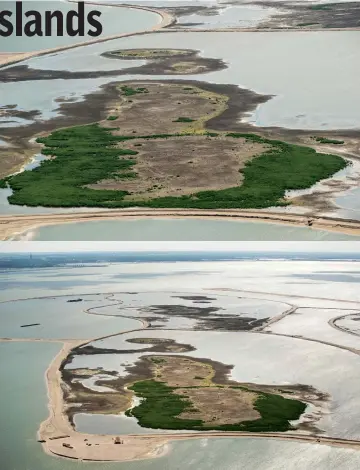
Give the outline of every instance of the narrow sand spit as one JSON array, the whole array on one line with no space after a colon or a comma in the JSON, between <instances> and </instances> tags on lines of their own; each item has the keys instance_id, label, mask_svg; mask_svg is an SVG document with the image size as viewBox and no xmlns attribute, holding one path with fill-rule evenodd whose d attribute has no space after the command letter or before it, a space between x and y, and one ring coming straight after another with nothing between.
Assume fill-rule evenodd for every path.
<instances>
[{"instance_id":1,"label":"narrow sand spit","mask_svg":"<svg viewBox=\"0 0 360 470\"><path fill-rule=\"evenodd\" d=\"M310 227L314 229L360 236L360 221L328 217L310 216L296 214L234 209L215 210L159 209L134 208L102 211L55 214L48 214L12 215L0 216L0 240L7 240L12 239L31 230L44 226L69 223L102 221L109 220L121 220L145 218L199 218L224 219L248 222L264 222L296 226Z\"/></svg>"},{"instance_id":2,"label":"narrow sand spit","mask_svg":"<svg viewBox=\"0 0 360 470\"><path fill-rule=\"evenodd\" d=\"M123 8L137 9L151 12L157 14L161 17L161 21L148 30L137 31L128 33L122 33L87 41L80 43L35 51L14 53L0 53L0 68L9 65L17 63L30 58L67 50L88 45L107 41L124 37L132 36L150 33L172 25L176 21L174 16L160 9L150 7L122 4L109 4L103 3L85 2L94 5L109 6ZM68 0L74 3L78 3L73 0Z\"/></svg>"}]
</instances>

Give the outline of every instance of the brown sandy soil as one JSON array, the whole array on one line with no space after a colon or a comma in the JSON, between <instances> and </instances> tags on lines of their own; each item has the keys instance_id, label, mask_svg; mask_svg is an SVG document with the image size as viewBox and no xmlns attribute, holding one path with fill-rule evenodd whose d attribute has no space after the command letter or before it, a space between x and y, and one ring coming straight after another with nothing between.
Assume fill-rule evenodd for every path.
<instances>
[{"instance_id":1,"label":"brown sandy soil","mask_svg":"<svg viewBox=\"0 0 360 470\"><path fill-rule=\"evenodd\" d=\"M167 196L175 196L189 194L203 190L218 190L240 185L243 178L239 172L250 159L264 152L266 148L263 144L247 142L243 139L227 138L220 136L215 138L206 136L190 136L169 138L162 140L134 140L130 142L122 143L119 147L134 150L140 152L135 156L136 164L134 171L138 174L136 178L117 180L105 180L89 187L93 189L112 189L129 191L132 195L124 199L133 199Z\"/></svg>"},{"instance_id":2,"label":"brown sandy soil","mask_svg":"<svg viewBox=\"0 0 360 470\"><path fill-rule=\"evenodd\" d=\"M177 357L169 357L159 356L150 358L154 363L155 380L166 381L167 386L176 387L180 387L175 392L192 402L191 411L187 409L178 416L182 419L198 419L212 426L216 425L237 423L248 420L254 420L260 418L260 414L253 408L254 403L257 397L256 393L240 389L211 387L214 374L214 370L209 364L185 358ZM185 388L181 388L182 386L191 387L202 387L193 389Z\"/></svg>"},{"instance_id":3,"label":"brown sandy soil","mask_svg":"<svg viewBox=\"0 0 360 470\"><path fill-rule=\"evenodd\" d=\"M228 424L235 424L244 421L249 421L258 419L262 416L253 407L258 394L240 389L210 387L204 387L193 389L178 389L174 392L191 401L193 408L197 411L184 411L178 417L181 419L198 419L203 421L204 425L214 426Z\"/></svg>"},{"instance_id":4,"label":"brown sandy soil","mask_svg":"<svg viewBox=\"0 0 360 470\"><path fill-rule=\"evenodd\" d=\"M181 83L129 81L118 84L119 96L108 105L108 114L119 117L113 121L102 121L101 126L110 128L119 127L120 131L114 131L114 135L123 135L136 134L145 135L187 132L203 128L206 121L222 113L227 105L228 98L224 95L195 86ZM147 89L149 93L140 93L130 96L125 96L120 89L124 86L135 88L143 87ZM175 122L179 117L186 117L195 120L189 123Z\"/></svg>"},{"instance_id":5,"label":"brown sandy soil","mask_svg":"<svg viewBox=\"0 0 360 470\"><path fill-rule=\"evenodd\" d=\"M37 119L38 112L34 110L24 114L14 109L4 109L11 121L12 114L22 118L34 120L31 124L18 127L5 127L1 129L0 137L11 145L16 145L18 149L13 155L13 161L1 158L2 152L7 152L8 149L0 147L0 175L5 176L18 170L22 162L26 161L28 148L35 154L37 150L33 144L29 143L29 139L47 134L59 128L98 122L110 115L120 115L116 121L104 121L101 125L113 127L121 126L121 133L125 135L134 133L138 127L142 129L140 134L179 132L190 129L194 131L198 129L202 129L206 120L214 121L218 115L224 115L225 127L231 130L231 124L242 115L252 110L260 103L267 101L270 97L257 94L249 90L241 89L233 85L220 85L183 80L180 85L175 81L132 81L133 87L145 85L151 93L135 95L131 97L119 96L119 87L131 82L113 83L107 84L97 91L86 95L83 101L74 103L69 100L61 102L59 106L59 115L52 119L44 121ZM172 123L180 116L189 117L196 120L192 123ZM186 91L182 88L192 88Z\"/></svg>"},{"instance_id":6,"label":"brown sandy soil","mask_svg":"<svg viewBox=\"0 0 360 470\"><path fill-rule=\"evenodd\" d=\"M24 60L29 57L31 53L5 53L1 52L0 55L0 67L5 65L23 60Z\"/></svg>"}]
</instances>

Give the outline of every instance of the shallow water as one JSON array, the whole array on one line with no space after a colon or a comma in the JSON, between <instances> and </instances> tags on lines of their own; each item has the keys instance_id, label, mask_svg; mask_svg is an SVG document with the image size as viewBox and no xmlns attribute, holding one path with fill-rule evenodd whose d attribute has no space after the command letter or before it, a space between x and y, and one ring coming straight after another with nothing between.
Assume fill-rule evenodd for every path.
<instances>
[{"instance_id":1,"label":"shallow water","mask_svg":"<svg viewBox=\"0 0 360 470\"><path fill-rule=\"evenodd\" d=\"M103 294L90 299L85 296L82 302L67 302L77 297L64 297L44 299L34 299L0 304L1 310L0 318L1 326L1 337L29 338L75 338L85 339L127 330L141 328L141 322L129 318L115 317L88 314L84 310L98 306L114 303L107 299ZM28 327L21 326L39 322L39 325Z\"/></svg>"},{"instance_id":2,"label":"shallow water","mask_svg":"<svg viewBox=\"0 0 360 470\"><path fill-rule=\"evenodd\" d=\"M223 84L236 84L263 94L274 95L272 99L261 105L248 117L248 121L257 126L277 126L298 129L341 129L360 128L360 96L358 90L356 77L360 75L360 50L356 47L360 37L360 31L327 32L236 33L232 32L200 33L196 32L166 33L166 45L170 48L187 48L200 50L203 57L223 59L229 67L225 70L204 74L181 76L171 76L171 79L188 79L203 80ZM129 61L108 59L99 56L102 52L122 48L164 47L164 34L157 33L145 36L133 36L58 54L55 59L46 56L24 62L30 66L47 69L89 70L89 57L91 56L93 70L121 69L129 65ZM48 115L50 103L41 105L40 98L37 105L33 99L32 107L14 91L21 88L21 83L8 83L1 85L7 93L6 104L16 104L27 109L38 109ZM101 82L105 83L116 80L116 76L102 79L81 80L82 89L78 91L84 94ZM32 89L36 97L39 82L30 81L25 83L27 90ZM68 91L75 87L78 80L65 80ZM54 85L46 81L41 81L44 92ZM140 76L141 79L167 78L154 76ZM131 76L121 76L121 80L132 78Z\"/></svg>"},{"instance_id":3,"label":"shallow water","mask_svg":"<svg viewBox=\"0 0 360 470\"><path fill-rule=\"evenodd\" d=\"M38 241L52 241L56 240L67 241L83 240L92 241L96 240L119 241L148 241L178 240L185 241L202 240L206 241L213 240L223 241L240 240L360 240L360 237L302 227L256 222L243 222L224 220L182 219L140 219L136 220L111 220L99 222L86 222L67 224L52 225L41 227L19 236L14 239L30 239Z\"/></svg>"},{"instance_id":4,"label":"shallow water","mask_svg":"<svg viewBox=\"0 0 360 470\"><path fill-rule=\"evenodd\" d=\"M238 5L236 6L228 6L220 10L219 15L209 15L198 13L178 17L178 23L184 24L185 28L192 28L196 29L201 28L213 29L218 28L237 27L241 27L245 28L250 27L254 27L258 25L264 20L275 14L280 13L274 8L265 8L255 5L251 6L247 5Z\"/></svg>"},{"instance_id":5,"label":"shallow water","mask_svg":"<svg viewBox=\"0 0 360 470\"><path fill-rule=\"evenodd\" d=\"M101 16L95 18L102 24L103 30L99 38L127 32L137 31L149 28L160 21L159 15L147 11L94 5L85 5L85 36L69 36L64 28L64 35L59 37L56 33L56 21L53 19L53 28L51 36L36 36L30 37L18 36L14 34L0 42L0 52L24 52L33 51L74 44L96 39L87 33L88 29L95 30L87 22L87 17L88 13L95 10L100 12ZM65 20L68 11L77 11L77 4L63 1L27 1L23 3L23 15L30 10L35 10L41 13L43 22L45 21L45 11L61 11ZM1 10L7 10L13 12L11 20L12 24L15 24L15 1L0 1ZM75 19L74 23L75 29L77 24Z\"/></svg>"},{"instance_id":6,"label":"shallow water","mask_svg":"<svg viewBox=\"0 0 360 470\"><path fill-rule=\"evenodd\" d=\"M341 217L350 218L356 220L360 220L360 188L355 188L338 197L334 202L341 208L337 212Z\"/></svg>"}]
</instances>

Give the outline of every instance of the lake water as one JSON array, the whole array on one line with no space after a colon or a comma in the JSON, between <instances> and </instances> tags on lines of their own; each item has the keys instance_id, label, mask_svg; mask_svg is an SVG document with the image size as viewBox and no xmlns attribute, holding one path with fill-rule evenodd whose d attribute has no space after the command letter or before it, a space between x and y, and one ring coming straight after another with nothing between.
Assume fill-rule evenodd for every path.
<instances>
[{"instance_id":1,"label":"lake water","mask_svg":"<svg viewBox=\"0 0 360 470\"><path fill-rule=\"evenodd\" d=\"M200 50L203 57L223 59L229 67L225 70L204 74L181 76L171 76L171 79L188 79L203 80L223 84L233 84L275 97L257 108L248 118L249 122L257 126L278 126L297 129L351 129L360 127L360 96L356 77L360 75L360 51L357 45L360 39L360 31L326 31L322 32L238 33L229 32L207 33L190 32L178 33L166 33L166 45L170 48L187 48ZM163 32L149 35L125 38L60 53L53 57L46 56L23 62L35 68L69 70L90 70L122 69L129 66L129 61L101 58L101 52L123 48L163 47L165 37ZM78 96L113 80L117 77L96 79L59 81L60 89L56 89L54 81L41 81L42 93L38 93L39 82L35 81L2 84L6 97L5 104L18 104L22 109L39 109L47 119L54 111L54 104L42 97L50 94L52 99L75 92ZM120 80L138 78L137 76L120 76ZM141 76L142 79L167 78L154 76ZM29 94L33 95L28 103Z\"/></svg>"},{"instance_id":2,"label":"lake water","mask_svg":"<svg viewBox=\"0 0 360 470\"><path fill-rule=\"evenodd\" d=\"M127 32L138 31L150 28L160 21L160 16L147 11L94 5L85 5L85 33L90 27L93 31L95 29L88 25L86 18L89 12L95 10L100 12L101 16L96 18L103 26L102 34L98 38L100 39L104 37ZM56 20L53 20L53 30L51 36L34 36L29 38L25 36L17 36L13 34L9 37L1 40L0 45L0 52L24 52L33 51L84 42L95 38L87 34L81 37L77 36L72 37L67 34L65 28L63 37L56 34ZM58 11L62 12L65 20L68 12L72 10L77 11L77 4L64 1L25 1L23 4L23 19L26 11L35 10L42 14L43 23L45 19L45 11ZM14 12L11 21L15 25L15 1L0 1L0 9ZM75 30L77 24L75 19L74 24Z\"/></svg>"},{"instance_id":3,"label":"lake water","mask_svg":"<svg viewBox=\"0 0 360 470\"><path fill-rule=\"evenodd\" d=\"M202 240L206 241L255 240L316 240L320 241L331 240L360 240L360 236L354 236L303 227L287 226L287 225L256 222L243 222L224 220L185 219L169 219L110 220L99 222L86 222L45 226L18 236L14 239L30 239L38 241L69 241L82 240L93 241L97 240L118 241L156 241L169 240L189 241Z\"/></svg>"},{"instance_id":4,"label":"lake water","mask_svg":"<svg viewBox=\"0 0 360 470\"><path fill-rule=\"evenodd\" d=\"M31 338L46 338L55 339L59 338L82 339L90 338L96 335L106 335L122 331L141 328L141 322L130 318L114 317L89 314L85 310L99 306L111 304L117 305L102 294L93 298L85 296L82 302L67 302L75 297L64 297L44 299L34 299L0 304L1 310L0 317L2 337ZM39 324L31 327L22 327L22 325L34 323ZM53 284L57 283L55 278Z\"/></svg>"}]
</instances>

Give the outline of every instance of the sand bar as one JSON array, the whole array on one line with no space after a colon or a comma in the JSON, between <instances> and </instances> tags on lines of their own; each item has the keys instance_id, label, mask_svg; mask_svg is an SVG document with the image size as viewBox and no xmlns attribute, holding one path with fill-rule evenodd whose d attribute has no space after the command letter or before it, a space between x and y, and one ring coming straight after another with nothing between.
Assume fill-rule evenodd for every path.
<instances>
[{"instance_id":1,"label":"sand bar","mask_svg":"<svg viewBox=\"0 0 360 470\"><path fill-rule=\"evenodd\" d=\"M68 223L105 221L106 220L117 220L147 218L206 218L234 220L248 222L265 222L297 226L305 226L315 229L360 236L360 221L337 218L294 214L255 210L227 209L210 210L162 209L131 208L114 210L57 214L46 214L12 215L0 216L0 240L10 240L15 236L37 228L43 226Z\"/></svg>"}]
</instances>

